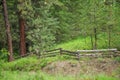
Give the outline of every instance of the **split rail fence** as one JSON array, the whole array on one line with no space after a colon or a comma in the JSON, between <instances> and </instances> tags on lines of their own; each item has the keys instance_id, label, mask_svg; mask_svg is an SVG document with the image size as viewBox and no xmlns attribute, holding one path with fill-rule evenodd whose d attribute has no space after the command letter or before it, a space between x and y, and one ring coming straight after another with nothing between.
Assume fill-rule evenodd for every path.
<instances>
[{"instance_id":1,"label":"split rail fence","mask_svg":"<svg viewBox=\"0 0 120 80\"><path fill-rule=\"evenodd\" d=\"M66 55L73 56L75 58L80 59L82 57L96 57L94 58L103 57L116 57L120 56L120 52L116 49L105 49L91 50L81 50L73 51L65 50L61 48L56 49L47 51L44 51L43 54L42 53L40 57L52 57L58 55Z\"/></svg>"},{"instance_id":2,"label":"split rail fence","mask_svg":"<svg viewBox=\"0 0 120 80\"><path fill-rule=\"evenodd\" d=\"M105 49L91 50L81 50L73 51L65 50L61 48L57 48L59 49L56 49L45 51L41 54L37 54L40 58L53 57L59 55L68 55L73 57L79 60L81 57L89 57L93 58L104 57L118 57L119 56L120 58L120 51L119 51L116 49ZM26 55L18 57L17 59L28 56L30 54L26 54Z\"/></svg>"}]
</instances>

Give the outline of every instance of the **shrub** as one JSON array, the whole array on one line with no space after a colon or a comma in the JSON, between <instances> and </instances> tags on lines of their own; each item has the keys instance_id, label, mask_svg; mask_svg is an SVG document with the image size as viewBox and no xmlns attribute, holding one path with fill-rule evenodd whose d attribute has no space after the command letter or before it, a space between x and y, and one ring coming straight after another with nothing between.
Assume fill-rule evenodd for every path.
<instances>
[{"instance_id":1,"label":"shrub","mask_svg":"<svg viewBox=\"0 0 120 80\"><path fill-rule=\"evenodd\" d=\"M5 48L4 48L0 50L0 60L7 61L9 60L7 58L9 53L8 52Z\"/></svg>"},{"instance_id":2,"label":"shrub","mask_svg":"<svg viewBox=\"0 0 120 80\"><path fill-rule=\"evenodd\" d=\"M3 68L5 70L9 70L14 71L14 70L27 71L34 69L34 67L37 63L38 60L32 57L27 57L29 58L23 58L12 62L6 63L4 63Z\"/></svg>"}]
</instances>

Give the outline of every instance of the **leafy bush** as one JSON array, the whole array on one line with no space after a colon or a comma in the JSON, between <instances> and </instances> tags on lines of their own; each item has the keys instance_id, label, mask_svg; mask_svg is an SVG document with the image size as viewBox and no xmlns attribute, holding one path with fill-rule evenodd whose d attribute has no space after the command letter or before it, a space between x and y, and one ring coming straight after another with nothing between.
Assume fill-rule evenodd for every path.
<instances>
[{"instance_id":1,"label":"leafy bush","mask_svg":"<svg viewBox=\"0 0 120 80\"><path fill-rule=\"evenodd\" d=\"M5 70L9 70L14 71L14 70L27 71L31 70L35 68L34 66L36 65L38 60L32 57L27 57L29 58L25 58L17 60L12 62L6 63L3 64L3 69Z\"/></svg>"},{"instance_id":2,"label":"leafy bush","mask_svg":"<svg viewBox=\"0 0 120 80\"><path fill-rule=\"evenodd\" d=\"M4 48L0 50L0 60L7 61L8 54L9 54L7 50Z\"/></svg>"}]
</instances>

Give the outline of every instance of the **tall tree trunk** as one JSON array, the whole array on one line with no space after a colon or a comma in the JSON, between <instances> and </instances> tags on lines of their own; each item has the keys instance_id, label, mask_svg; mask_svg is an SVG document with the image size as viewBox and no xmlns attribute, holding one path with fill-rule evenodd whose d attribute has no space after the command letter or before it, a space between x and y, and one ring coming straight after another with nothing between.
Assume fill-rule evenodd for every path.
<instances>
[{"instance_id":1,"label":"tall tree trunk","mask_svg":"<svg viewBox=\"0 0 120 80\"><path fill-rule=\"evenodd\" d=\"M111 46L111 33L109 28L109 49Z\"/></svg>"},{"instance_id":2,"label":"tall tree trunk","mask_svg":"<svg viewBox=\"0 0 120 80\"><path fill-rule=\"evenodd\" d=\"M93 37L91 33L90 37L91 39L91 46L93 50L94 48Z\"/></svg>"},{"instance_id":3,"label":"tall tree trunk","mask_svg":"<svg viewBox=\"0 0 120 80\"><path fill-rule=\"evenodd\" d=\"M19 21L20 33L20 55L23 56L26 54L26 47L25 34L25 20L21 17L19 15Z\"/></svg>"},{"instance_id":4,"label":"tall tree trunk","mask_svg":"<svg viewBox=\"0 0 120 80\"><path fill-rule=\"evenodd\" d=\"M94 28L94 49L97 49L97 30L98 29Z\"/></svg>"},{"instance_id":5,"label":"tall tree trunk","mask_svg":"<svg viewBox=\"0 0 120 80\"><path fill-rule=\"evenodd\" d=\"M85 43L87 47L87 43L86 34L87 36L86 26L85 27L84 33ZM85 23L84 24L85 26Z\"/></svg>"},{"instance_id":6,"label":"tall tree trunk","mask_svg":"<svg viewBox=\"0 0 120 80\"><path fill-rule=\"evenodd\" d=\"M114 24L110 24L109 26L108 24L108 48L111 48L111 32L113 25ZM112 22L113 18L113 13L112 8L112 4L109 5L109 11L110 9L109 14L109 20L111 20Z\"/></svg>"},{"instance_id":7,"label":"tall tree trunk","mask_svg":"<svg viewBox=\"0 0 120 80\"><path fill-rule=\"evenodd\" d=\"M111 48L111 33L110 26L108 26L108 48Z\"/></svg>"},{"instance_id":8,"label":"tall tree trunk","mask_svg":"<svg viewBox=\"0 0 120 80\"><path fill-rule=\"evenodd\" d=\"M13 54L12 41L11 33L10 28L10 24L8 18L8 14L7 7L6 0L2 0L2 4L4 13L4 17L6 29L7 38L8 46L9 55L8 56L9 61L12 61L13 59Z\"/></svg>"},{"instance_id":9,"label":"tall tree trunk","mask_svg":"<svg viewBox=\"0 0 120 80\"><path fill-rule=\"evenodd\" d=\"M95 25L93 29L94 35L94 49L97 49L97 31L96 18L96 8L94 8L94 25ZM95 4L96 6L96 3Z\"/></svg>"}]
</instances>

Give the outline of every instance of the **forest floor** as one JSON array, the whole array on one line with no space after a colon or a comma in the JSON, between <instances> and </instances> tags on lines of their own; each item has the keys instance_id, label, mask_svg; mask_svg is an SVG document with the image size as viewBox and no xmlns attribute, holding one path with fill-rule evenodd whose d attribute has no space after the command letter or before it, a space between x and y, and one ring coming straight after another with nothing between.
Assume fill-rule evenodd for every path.
<instances>
[{"instance_id":1,"label":"forest floor","mask_svg":"<svg viewBox=\"0 0 120 80\"><path fill-rule=\"evenodd\" d=\"M0 66L0 80L119 80L120 76L120 57L112 58L90 58L86 57L82 58L79 60L73 59L67 56L63 55L64 56L60 56L50 57L41 59L35 58L38 56L33 56L33 55L28 57L20 59L19 59L15 61L9 63L7 62L2 64L4 65Z\"/></svg>"}]
</instances>

